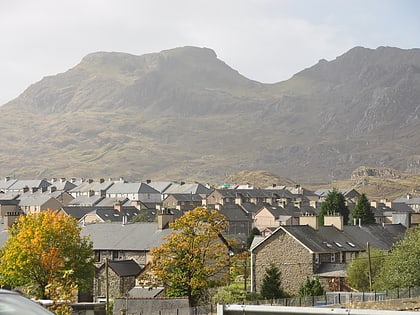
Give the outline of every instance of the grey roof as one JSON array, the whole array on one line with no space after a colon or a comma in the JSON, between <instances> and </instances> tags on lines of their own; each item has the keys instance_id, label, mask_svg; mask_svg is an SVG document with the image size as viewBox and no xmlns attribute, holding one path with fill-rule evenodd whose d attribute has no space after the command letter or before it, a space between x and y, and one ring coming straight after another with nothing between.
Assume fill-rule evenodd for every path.
<instances>
[{"instance_id":1,"label":"grey roof","mask_svg":"<svg viewBox=\"0 0 420 315\"><path fill-rule=\"evenodd\" d=\"M101 208L95 207L95 209L86 215L93 214L94 214L102 220L102 221L107 222L122 222L123 220L123 216L127 217L128 222L132 217L133 217L139 214L140 210L132 206L127 206L129 207L122 207L121 212L117 210L112 207L99 207Z\"/></svg>"},{"instance_id":2,"label":"grey roof","mask_svg":"<svg viewBox=\"0 0 420 315\"><path fill-rule=\"evenodd\" d=\"M26 187L31 188L36 188L47 187L51 185L48 181L44 180L17 180L7 189L12 190L22 190Z\"/></svg>"},{"instance_id":3,"label":"grey roof","mask_svg":"<svg viewBox=\"0 0 420 315\"><path fill-rule=\"evenodd\" d=\"M395 242L401 239L404 235L406 228L400 224L381 225L373 224L372 225L356 226L344 226L343 232L332 226L321 226L317 231L309 226L281 226L274 231L274 233L266 238L274 237L280 231L284 231L289 234L297 240L310 251L316 253L331 253L340 252L363 251L365 250L367 242L374 248L390 250ZM264 241L256 245L256 247L260 246Z\"/></svg>"},{"instance_id":4,"label":"grey roof","mask_svg":"<svg viewBox=\"0 0 420 315\"><path fill-rule=\"evenodd\" d=\"M327 196L331 191L332 193L333 189L319 189L315 191L314 194L319 196L322 197ZM350 192L354 191L358 192L352 188L347 188L345 189L338 189L338 192L342 194L346 197Z\"/></svg>"},{"instance_id":5,"label":"grey roof","mask_svg":"<svg viewBox=\"0 0 420 315\"><path fill-rule=\"evenodd\" d=\"M347 264L345 263L321 263L315 274L316 275L322 277L346 277L346 272Z\"/></svg>"},{"instance_id":6,"label":"grey roof","mask_svg":"<svg viewBox=\"0 0 420 315\"><path fill-rule=\"evenodd\" d=\"M105 197L103 197L96 195L91 196L81 195L82 196L78 196L69 202L69 205L78 206L93 206L99 203Z\"/></svg>"},{"instance_id":7,"label":"grey roof","mask_svg":"<svg viewBox=\"0 0 420 315\"><path fill-rule=\"evenodd\" d=\"M85 215L95 210L95 207L91 206L65 206L67 207L62 207L61 211L74 218L78 220L79 220Z\"/></svg>"},{"instance_id":8,"label":"grey roof","mask_svg":"<svg viewBox=\"0 0 420 315\"><path fill-rule=\"evenodd\" d=\"M256 203L258 204L250 203L241 203L240 207L241 206L245 211L245 212L250 213L254 213L256 212L264 206L266 206L269 204L265 203Z\"/></svg>"},{"instance_id":9,"label":"grey roof","mask_svg":"<svg viewBox=\"0 0 420 315\"><path fill-rule=\"evenodd\" d=\"M219 212L223 214L227 217L229 222L238 221L251 221L250 217L246 214L244 210L238 205L223 205L225 206L221 206Z\"/></svg>"},{"instance_id":10,"label":"grey roof","mask_svg":"<svg viewBox=\"0 0 420 315\"><path fill-rule=\"evenodd\" d=\"M162 287L140 287L136 286L129 291L128 294L130 298L154 298L160 295L164 292L164 288Z\"/></svg>"},{"instance_id":11,"label":"grey roof","mask_svg":"<svg viewBox=\"0 0 420 315\"><path fill-rule=\"evenodd\" d=\"M118 194L147 193L151 193L160 194L160 192L145 183L130 183L118 182L113 184L107 191L107 193L112 194Z\"/></svg>"},{"instance_id":12,"label":"grey roof","mask_svg":"<svg viewBox=\"0 0 420 315\"><path fill-rule=\"evenodd\" d=\"M146 183L151 187L155 189L161 193L163 193L170 185L171 187L172 182L164 181L162 181L156 182L151 181Z\"/></svg>"},{"instance_id":13,"label":"grey roof","mask_svg":"<svg viewBox=\"0 0 420 315\"><path fill-rule=\"evenodd\" d=\"M151 248L159 246L164 242L164 238L173 231L170 229L159 230L156 222L152 223L134 223L123 225L120 223L102 223L90 224L82 227L81 234L82 236L89 235L93 243L93 248L96 250L144 250L149 251Z\"/></svg>"},{"instance_id":14,"label":"grey roof","mask_svg":"<svg viewBox=\"0 0 420 315\"><path fill-rule=\"evenodd\" d=\"M40 206L44 204L50 200L51 199L55 199L47 194L37 193L31 194L33 193L25 193L20 195L19 200L19 205L22 206ZM55 209L53 210L57 210L59 209Z\"/></svg>"},{"instance_id":15,"label":"grey roof","mask_svg":"<svg viewBox=\"0 0 420 315\"><path fill-rule=\"evenodd\" d=\"M109 206L113 206L116 204L126 205L130 205L130 200L127 198L102 198L96 205L96 206L101 207Z\"/></svg>"},{"instance_id":16,"label":"grey roof","mask_svg":"<svg viewBox=\"0 0 420 315\"><path fill-rule=\"evenodd\" d=\"M108 262L109 266L118 276L123 277L132 276L136 276L140 273L143 268L143 267L138 265L133 259L129 260L124 260L110 261Z\"/></svg>"},{"instance_id":17,"label":"grey roof","mask_svg":"<svg viewBox=\"0 0 420 315\"><path fill-rule=\"evenodd\" d=\"M0 190L6 190L18 180L16 179L11 179L5 178L4 180L0 180Z\"/></svg>"},{"instance_id":18,"label":"grey roof","mask_svg":"<svg viewBox=\"0 0 420 315\"><path fill-rule=\"evenodd\" d=\"M256 188L252 189L218 189L217 192L225 197L234 198L237 196L241 196L251 198L288 198L292 199L294 195L289 191L285 189L263 189Z\"/></svg>"},{"instance_id":19,"label":"grey roof","mask_svg":"<svg viewBox=\"0 0 420 315\"><path fill-rule=\"evenodd\" d=\"M57 190L60 191L69 191L76 187L77 187L77 185L68 181L64 180L66 181L57 180L57 181L50 182L51 184L51 186L56 187Z\"/></svg>"},{"instance_id":20,"label":"grey roof","mask_svg":"<svg viewBox=\"0 0 420 315\"><path fill-rule=\"evenodd\" d=\"M190 194L186 193L188 194L169 194L165 199L171 196L178 201L196 201L198 202L203 200L203 199L200 195L196 194Z\"/></svg>"},{"instance_id":21,"label":"grey roof","mask_svg":"<svg viewBox=\"0 0 420 315\"><path fill-rule=\"evenodd\" d=\"M208 195L212 190L203 185L199 183L191 183L181 184L173 183L163 192L166 194L201 194Z\"/></svg>"}]
</instances>

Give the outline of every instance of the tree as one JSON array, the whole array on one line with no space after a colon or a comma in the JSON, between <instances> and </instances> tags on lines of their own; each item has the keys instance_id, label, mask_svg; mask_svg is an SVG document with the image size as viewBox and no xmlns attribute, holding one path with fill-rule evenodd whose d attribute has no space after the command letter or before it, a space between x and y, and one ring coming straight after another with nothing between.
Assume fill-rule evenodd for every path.
<instances>
[{"instance_id":1,"label":"tree","mask_svg":"<svg viewBox=\"0 0 420 315\"><path fill-rule=\"evenodd\" d=\"M369 262L368 252L360 253L358 257L353 260L347 267L347 281L350 286L355 289L359 291L369 291L372 289L370 285L370 279L372 279L372 285L374 285L374 279L379 273L386 258L386 254L383 250L372 248L370 250L370 267Z\"/></svg>"},{"instance_id":2,"label":"tree","mask_svg":"<svg viewBox=\"0 0 420 315\"><path fill-rule=\"evenodd\" d=\"M307 277L306 281L302 284L298 291L299 296L303 297L308 296L320 296L325 294L325 290L320 282L318 277L311 279Z\"/></svg>"},{"instance_id":3,"label":"tree","mask_svg":"<svg viewBox=\"0 0 420 315\"><path fill-rule=\"evenodd\" d=\"M161 246L151 250L152 259L151 270L158 283L164 284L167 296L188 296L191 306L197 306L206 295L208 289L227 282L229 278L230 253L227 243L220 234L227 228L226 217L216 210L208 210L202 207L198 207L186 213L169 226L174 230Z\"/></svg>"},{"instance_id":4,"label":"tree","mask_svg":"<svg viewBox=\"0 0 420 315\"><path fill-rule=\"evenodd\" d=\"M286 297L285 293L281 287L281 273L279 269L272 263L269 268L266 268L264 277L262 282L261 291L260 293L263 298L268 299L276 299Z\"/></svg>"},{"instance_id":5,"label":"tree","mask_svg":"<svg viewBox=\"0 0 420 315\"><path fill-rule=\"evenodd\" d=\"M60 290L71 290L76 286L81 290L90 288L94 270L92 244L87 238L80 236L80 227L75 219L55 211L45 211L35 214L21 216L16 223L9 228L9 236L0 253L0 285L18 286L25 290L28 295L39 298L55 298L53 288L60 288Z\"/></svg>"},{"instance_id":6,"label":"tree","mask_svg":"<svg viewBox=\"0 0 420 315\"><path fill-rule=\"evenodd\" d=\"M361 223L366 224L371 224L375 223L375 219L374 214L372 211L370 204L365 194L363 193L358 199L356 204L352 212L352 218L354 219L361 220Z\"/></svg>"},{"instance_id":7,"label":"tree","mask_svg":"<svg viewBox=\"0 0 420 315\"><path fill-rule=\"evenodd\" d=\"M334 188L333 190L329 192L326 198L322 203L318 215L320 225L324 225L324 216L330 213L338 213L342 215L344 224L347 225L349 220L349 210L346 205L344 195Z\"/></svg>"},{"instance_id":8,"label":"tree","mask_svg":"<svg viewBox=\"0 0 420 315\"><path fill-rule=\"evenodd\" d=\"M247 239L247 243L246 244L248 250L251 247L253 240L256 235L261 235L261 233L259 229L255 227L254 226L251 230L249 235Z\"/></svg>"},{"instance_id":9,"label":"tree","mask_svg":"<svg viewBox=\"0 0 420 315\"><path fill-rule=\"evenodd\" d=\"M382 289L380 290L399 288L417 287L420 286L420 270L419 266L420 258L420 226L412 227L407 230L405 236L401 241L397 242L392 250L386 258L379 274L375 278L375 289Z\"/></svg>"}]
</instances>

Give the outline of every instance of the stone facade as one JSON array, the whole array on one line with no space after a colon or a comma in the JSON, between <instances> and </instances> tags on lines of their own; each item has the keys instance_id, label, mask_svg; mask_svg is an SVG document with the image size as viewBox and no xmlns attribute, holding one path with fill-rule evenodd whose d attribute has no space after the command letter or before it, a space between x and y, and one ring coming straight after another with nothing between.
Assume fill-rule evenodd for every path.
<instances>
[{"instance_id":1,"label":"stone facade","mask_svg":"<svg viewBox=\"0 0 420 315\"><path fill-rule=\"evenodd\" d=\"M256 248L253 254L254 258L253 264L255 279L254 285L257 292L260 291L263 277L265 276L266 270L272 264L278 267L281 273L281 279L282 287L287 293L296 294L299 288L309 275L310 278L314 272L314 258L312 253L305 248L291 236L284 231L278 230L276 233L277 237L273 237L265 242L263 246Z\"/></svg>"},{"instance_id":2,"label":"stone facade","mask_svg":"<svg viewBox=\"0 0 420 315\"><path fill-rule=\"evenodd\" d=\"M112 268L108 268L108 274L109 296L111 298L124 297L130 289L131 290L136 284L136 277L132 276L120 277L117 273L112 270ZM96 274L94 278L94 290L93 295L97 297L106 297L106 269L105 264L99 268L96 269Z\"/></svg>"}]
</instances>

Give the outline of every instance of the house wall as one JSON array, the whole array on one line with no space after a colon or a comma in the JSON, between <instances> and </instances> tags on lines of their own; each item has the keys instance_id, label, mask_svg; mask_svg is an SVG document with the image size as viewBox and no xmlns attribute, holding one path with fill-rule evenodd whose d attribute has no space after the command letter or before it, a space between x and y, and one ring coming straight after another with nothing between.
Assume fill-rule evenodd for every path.
<instances>
[{"instance_id":1,"label":"house wall","mask_svg":"<svg viewBox=\"0 0 420 315\"><path fill-rule=\"evenodd\" d=\"M107 250L95 250L95 257L99 258L96 262L97 264L101 264L105 262L107 257L109 260L113 260L115 255L116 257L117 255L117 260L129 260L133 259L137 264L142 265L146 265L151 259L148 254L148 252L139 250L137 251L125 251L121 250L117 251Z\"/></svg>"},{"instance_id":2,"label":"house wall","mask_svg":"<svg viewBox=\"0 0 420 315\"><path fill-rule=\"evenodd\" d=\"M110 268L108 268L109 297L112 298L123 297L130 290L135 286L135 276L124 277L120 277ZM94 281L94 295L97 299L97 297L102 297L106 296L106 283L107 279L105 266L100 267L102 268L97 269Z\"/></svg>"},{"instance_id":3,"label":"house wall","mask_svg":"<svg viewBox=\"0 0 420 315\"><path fill-rule=\"evenodd\" d=\"M268 227L275 227L279 226L279 222L275 220L275 218L270 211L265 208L262 208L259 212L255 214L254 219L254 225L260 230L262 230Z\"/></svg>"},{"instance_id":4,"label":"house wall","mask_svg":"<svg viewBox=\"0 0 420 315\"><path fill-rule=\"evenodd\" d=\"M281 281L283 289L288 293L293 294L297 294L298 289L308 276L311 277L314 272L314 255L305 248L288 234L281 230L279 230L269 239L268 239L254 251L255 258L254 263L254 270L256 290L259 292L261 288L263 278L271 263L278 267L281 273Z\"/></svg>"}]
</instances>

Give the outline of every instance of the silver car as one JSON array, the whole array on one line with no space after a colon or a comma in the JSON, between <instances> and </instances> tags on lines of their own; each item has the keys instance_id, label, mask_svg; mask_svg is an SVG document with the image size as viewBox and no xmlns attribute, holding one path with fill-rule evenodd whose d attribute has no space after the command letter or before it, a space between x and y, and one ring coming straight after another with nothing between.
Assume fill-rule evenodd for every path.
<instances>
[{"instance_id":1,"label":"silver car","mask_svg":"<svg viewBox=\"0 0 420 315\"><path fill-rule=\"evenodd\" d=\"M0 315L54 315L54 314L40 305L30 300L15 292L10 291L6 290L0 289Z\"/></svg>"}]
</instances>

